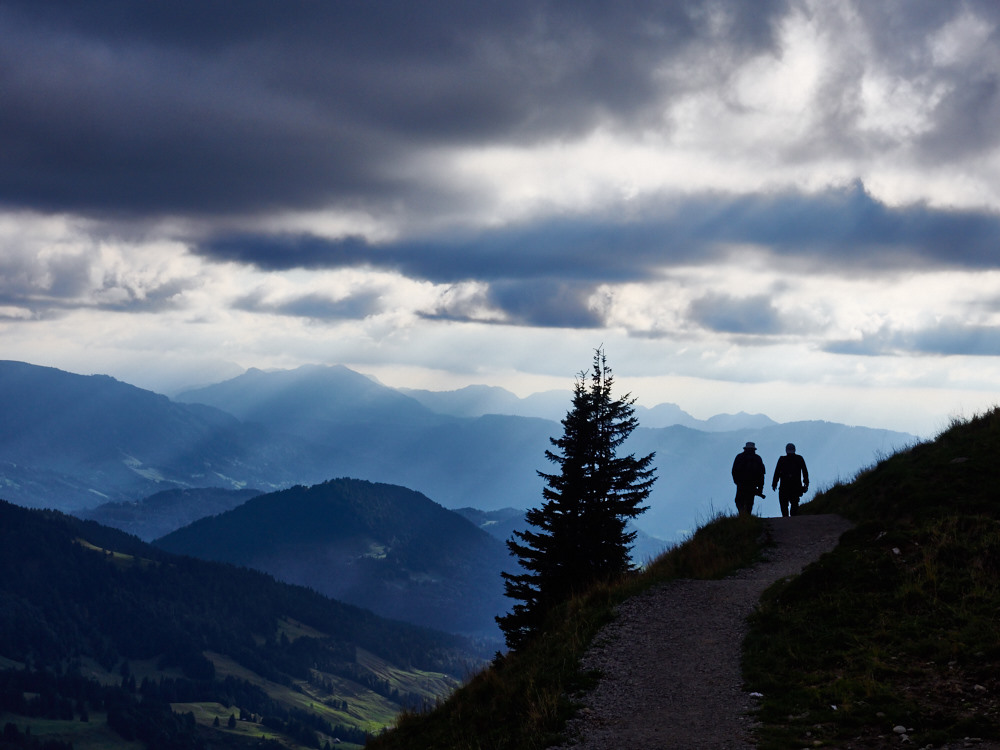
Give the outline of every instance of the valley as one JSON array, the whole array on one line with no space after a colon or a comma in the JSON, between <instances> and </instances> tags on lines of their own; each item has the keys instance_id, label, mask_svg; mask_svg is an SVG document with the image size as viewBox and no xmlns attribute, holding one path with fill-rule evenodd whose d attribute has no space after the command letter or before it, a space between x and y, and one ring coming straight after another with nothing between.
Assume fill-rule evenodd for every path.
<instances>
[{"instance_id":1,"label":"valley","mask_svg":"<svg viewBox=\"0 0 1000 750\"><path fill-rule=\"evenodd\" d=\"M311 367L268 373L257 371L170 399L103 376L82 376L23 363L0 362L0 488L6 585L0 586L0 665L13 690L40 696L37 702L3 704L0 722L36 727L81 747L108 742L95 723L153 748L224 735L226 747L272 741L303 747L358 744L392 722L402 709L434 704L484 664L502 645L494 618L507 608L499 573L515 565L504 544L540 497L544 451L559 428L557 412L569 394L554 392L523 400L490 388L437 393L396 391L343 367ZM834 482L913 436L822 422L777 424L763 415L739 414L697 421L672 404L638 411L642 421L625 448L632 453L655 452L662 479L637 524L633 561L648 561L730 503L729 464L735 449L751 438L770 456L789 439L804 447L815 486Z\"/></svg>"}]
</instances>

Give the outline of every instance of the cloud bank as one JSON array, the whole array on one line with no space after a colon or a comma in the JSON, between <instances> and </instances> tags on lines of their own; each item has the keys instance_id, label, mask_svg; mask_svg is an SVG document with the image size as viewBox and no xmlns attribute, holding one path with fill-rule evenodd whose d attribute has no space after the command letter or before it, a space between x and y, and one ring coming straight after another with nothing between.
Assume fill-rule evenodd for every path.
<instances>
[{"instance_id":1,"label":"cloud bank","mask_svg":"<svg viewBox=\"0 0 1000 750\"><path fill-rule=\"evenodd\" d=\"M11 354L77 369L95 351L111 362L142 359L150 349L192 363L206 350L241 366L290 366L317 358L388 371L495 372L491 349L526 348L511 378L575 373L589 348L603 342L626 358L615 369L735 383L773 383L777 393L789 376L854 389L924 386L982 394L993 387L1000 316L995 289L1000 251L1000 7L990 0L881 2L803 0L664 2L316 2L250 3L11 0L0 7L0 335ZM768 368L764 349L800 364Z\"/></svg>"}]
</instances>

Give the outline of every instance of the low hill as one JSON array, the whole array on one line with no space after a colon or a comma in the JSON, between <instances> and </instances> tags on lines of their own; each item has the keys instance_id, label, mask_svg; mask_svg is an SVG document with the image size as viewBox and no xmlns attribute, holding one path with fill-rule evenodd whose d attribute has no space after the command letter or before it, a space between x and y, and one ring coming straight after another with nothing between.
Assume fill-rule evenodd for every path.
<instances>
[{"instance_id":1,"label":"low hill","mask_svg":"<svg viewBox=\"0 0 1000 750\"><path fill-rule=\"evenodd\" d=\"M243 565L270 573L281 580L310 587L329 596L368 608L382 615L448 631L480 635L499 635L493 618L507 609L499 571L513 566L503 544L456 513L405 487L351 479L339 479L308 487L299 486L254 498L227 512L195 522L156 541L157 546L178 553Z\"/></svg>"},{"instance_id":2,"label":"low hill","mask_svg":"<svg viewBox=\"0 0 1000 750\"><path fill-rule=\"evenodd\" d=\"M110 725L121 738L138 737L150 747L196 747L196 739L221 715L223 732L229 716L236 716L239 727L214 741L233 746L253 746L267 730L298 747L337 736L358 737L389 722L401 706L431 701L452 689L476 658L462 638L379 618L368 611L329 599L313 591L280 583L262 573L170 554L116 530L49 511L28 510L0 500L0 715L15 726L33 725L36 735L42 718L77 726L82 715ZM170 713L170 705L182 713L195 713L200 723L182 721Z\"/></svg>"},{"instance_id":3,"label":"low hill","mask_svg":"<svg viewBox=\"0 0 1000 750\"><path fill-rule=\"evenodd\" d=\"M137 536L144 541L151 541L206 516L217 515L233 508L263 493L255 489L230 490L219 488L165 490L138 501L130 502L105 503L94 508L79 510L75 515L86 520L92 520Z\"/></svg>"}]
</instances>

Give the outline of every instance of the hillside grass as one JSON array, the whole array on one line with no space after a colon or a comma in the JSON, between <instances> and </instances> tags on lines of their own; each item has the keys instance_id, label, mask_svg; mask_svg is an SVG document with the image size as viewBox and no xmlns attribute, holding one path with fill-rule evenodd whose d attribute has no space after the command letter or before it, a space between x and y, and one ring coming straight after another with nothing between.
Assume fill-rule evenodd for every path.
<instances>
[{"instance_id":1,"label":"hillside grass","mask_svg":"<svg viewBox=\"0 0 1000 750\"><path fill-rule=\"evenodd\" d=\"M860 472L853 482L831 487L802 508L806 513L838 513L857 523L836 549L791 581L779 582L765 593L744 646L744 674L748 689L762 693L759 738L760 750L781 750L806 747L870 748L901 744L895 727L903 727L912 747L928 747L972 737L1000 740L1000 502L1000 412L996 409L967 421L956 421L934 440L897 453Z\"/></svg>"},{"instance_id":2,"label":"hillside grass","mask_svg":"<svg viewBox=\"0 0 1000 750\"><path fill-rule=\"evenodd\" d=\"M719 515L697 530L687 541L665 553L640 572L600 585L572 600L553 613L543 634L522 652L498 655L491 666L471 678L468 682L432 711L403 713L394 728L368 743L370 750L446 750L540 750L556 742L576 706L571 698L595 683L596 675L581 673L579 660L601 627L612 619L615 605L659 583L679 578L717 579L758 560L766 542L762 519Z\"/></svg>"},{"instance_id":3,"label":"hillside grass","mask_svg":"<svg viewBox=\"0 0 1000 750\"><path fill-rule=\"evenodd\" d=\"M96 711L89 713L89 721L44 719L37 717L27 717L9 712L0 711L0 727L4 727L9 723L14 725L22 735L28 731L36 739L42 742L56 742L71 743L74 750L107 750L111 747L115 750L145 750L143 743L138 741L125 741L107 726L105 712Z\"/></svg>"},{"instance_id":4,"label":"hillside grass","mask_svg":"<svg viewBox=\"0 0 1000 750\"><path fill-rule=\"evenodd\" d=\"M836 548L794 578L779 581L765 592L744 645L743 665L746 690L761 693L757 739L760 750L796 750L807 747L854 749L902 746L937 747L971 738L1000 741L1000 409L965 420L957 420L934 440L912 446L864 468L852 481L827 488L801 509L803 513L837 513L856 523ZM765 541L761 519L718 516L639 574L598 587L556 611L543 636L522 653L502 656L431 712L403 714L394 729L368 743L371 750L470 750L541 749L556 743L574 709L573 696L593 685L597 675L580 673L579 660L601 626L612 618L615 604L655 584L675 577L716 578L757 559Z\"/></svg>"}]
</instances>

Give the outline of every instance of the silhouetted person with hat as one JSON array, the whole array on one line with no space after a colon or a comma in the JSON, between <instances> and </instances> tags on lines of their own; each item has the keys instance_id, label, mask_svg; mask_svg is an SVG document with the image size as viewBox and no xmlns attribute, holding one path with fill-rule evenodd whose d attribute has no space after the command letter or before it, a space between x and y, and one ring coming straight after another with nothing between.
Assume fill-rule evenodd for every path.
<instances>
[{"instance_id":1,"label":"silhouetted person with hat","mask_svg":"<svg viewBox=\"0 0 1000 750\"><path fill-rule=\"evenodd\" d=\"M762 460L756 452L756 445L752 442L747 442L742 452L736 456L732 469L732 476L737 488L735 502L739 515L748 515L752 513L755 496L764 497L763 492L766 471Z\"/></svg>"},{"instance_id":2,"label":"silhouetted person with hat","mask_svg":"<svg viewBox=\"0 0 1000 750\"><path fill-rule=\"evenodd\" d=\"M797 454L795 445L789 442L786 446L786 454L778 458L772 482L772 489L778 489L780 482L779 501L782 517L797 516L800 497L808 490L809 482L808 471L803 457Z\"/></svg>"}]
</instances>

